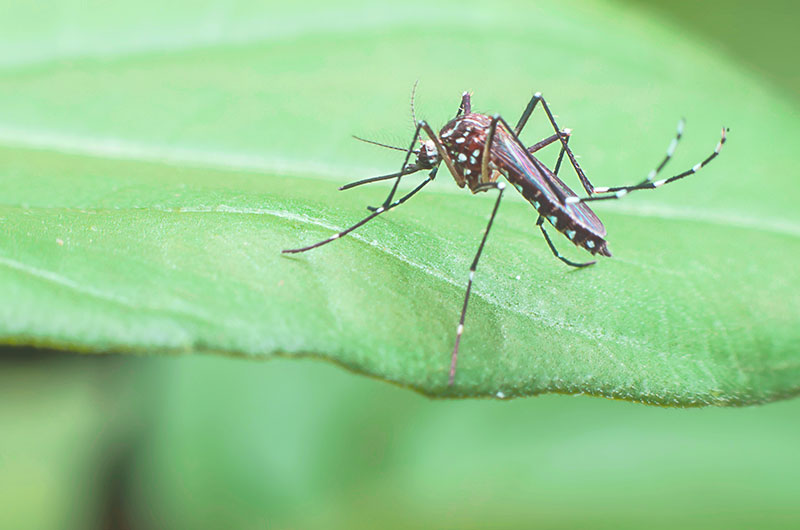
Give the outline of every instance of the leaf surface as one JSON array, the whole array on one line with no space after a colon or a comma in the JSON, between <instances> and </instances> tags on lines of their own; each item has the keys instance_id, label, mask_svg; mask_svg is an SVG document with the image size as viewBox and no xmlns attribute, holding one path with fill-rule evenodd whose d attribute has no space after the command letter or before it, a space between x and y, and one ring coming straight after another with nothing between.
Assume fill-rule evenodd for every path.
<instances>
[{"instance_id":1,"label":"leaf surface","mask_svg":"<svg viewBox=\"0 0 800 530\"><path fill-rule=\"evenodd\" d=\"M208 3L196 11L178 2L144 18L100 10L55 21L20 11L14 22L29 31L9 34L9 45L0 55L0 300L0 342L91 352L218 353L259 358L312 355L435 396L521 396L547 392L583 393L664 405L751 404L793 396L800 389L799 194L794 147L798 143L797 104L781 98L731 63L694 46L691 39L604 3L521 6L511 3L472 9L441 5L420 16L414 6L365 8L354 3L308 10L243 3L225 12ZM447 388L449 359L469 268L494 197L459 191L444 170L430 189L340 241L305 254L282 256L279 250L314 243L360 219L386 196L386 184L337 192L344 182L397 170L403 154L362 145L348 138L353 133L404 146L412 134L407 94L417 78L416 115L439 127L456 110L462 89L473 89L475 109L516 119L534 91L543 91L563 127L574 129L572 145L595 186L635 183L659 161L680 116L688 117L687 132L668 171L679 172L711 154L723 125L731 127L730 140L719 159L695 176L655 192L642 192L595 208L606 224L613 257L585 270L572 271L553 258L535 227L536 213L518 196L504 200L477 274L454 388ZM531 144L551 133L538 110L524 137ZM586 258L555 232L555 243L574 261ZM74 35L68 46L59 45L58 34ZM407 190L422 178L413 176L402 187ZM541 156L552 164L556 151Z\"/></svg>"}]
</instances>

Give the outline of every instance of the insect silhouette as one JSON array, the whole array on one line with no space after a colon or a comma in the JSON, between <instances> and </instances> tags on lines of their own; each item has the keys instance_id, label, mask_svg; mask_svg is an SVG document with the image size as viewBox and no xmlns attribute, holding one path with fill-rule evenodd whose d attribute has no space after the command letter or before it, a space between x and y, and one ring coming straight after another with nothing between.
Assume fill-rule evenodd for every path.
<instances>
[{"instance_id":1,"label":"insect silhouette","mask_svg":"<svg viewBox=\"0 0 800 530\"><path fill-rule=\"evenodd\" d=\"M571 134L569 129L560 129L541 92L534 94L514 128L499 115L472 113L470 93L464 92L456 115L436 134L426 121L416 121L412 94L412 114L417 129L407 150L356 137L362 141L405 152L405 158L399 172L361 180L342 186L342 190L378 181L394 179L394 185L380 207L368 207L372 213L348 228L312 245L301 248L282 250L286 253L305 252L336 240L408 200L434 179L443 161L459 187L468 187L473 194L495 189L498 193L485 230L469 270L469 276L451 358L448 384L452 385L455 377L458 353L475 272L507 184L498 179L502 175L539 213L536 223L553 255L567 265L580 268L592 265L596 261L574 262L559 254L545 227L545 220L573 243L594 255L611 256L605 238L607 230L589 206L588 202L619 199L634 191L655 189L695 173L718 156L726 139L727 128L723 128L721 136L713 152L706 158L689 169L668 178L655 180L672 157L683 132L684 120L679 122L676 136L672 140L662 161L640 182L634 185L614 187L594 187L585 174L568 144ZM529 147L525 146L518 137L539 103L554 130L553 135ZM587 195L579 198L558 176L565 153ZM395 200L401 177L424 170L430 170L425 180L409 192ZM537 151L557 141L562 146L553 170L534 156ZM415 162L409 162L413 153Z\"/></svg>"}]
</instances>

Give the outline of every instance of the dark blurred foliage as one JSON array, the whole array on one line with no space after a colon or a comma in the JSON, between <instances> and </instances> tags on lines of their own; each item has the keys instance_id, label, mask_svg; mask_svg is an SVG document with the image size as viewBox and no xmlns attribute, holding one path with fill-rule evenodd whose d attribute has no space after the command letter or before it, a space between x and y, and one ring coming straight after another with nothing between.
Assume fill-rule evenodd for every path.
<instances>
[{"instance_id":1,"label":"dark blurred foliage","mask_svg":"<svg viewBox=\"0 0 800 530\"><path fill-rule=\"evenodd\" d=\"M795 98L800 97L800 72L795 54L800 47L800 32L796 29L800 18L797 2L789 0L769 0L758 2L739 0L724 1L718 0L673 0L666 2L647 0L618 0L623 4L660 18L666 23L692 33L692 37L697 38L727 53L731 59L752 69L755 74L774 84Z\"/></svg>"}]
</instances>

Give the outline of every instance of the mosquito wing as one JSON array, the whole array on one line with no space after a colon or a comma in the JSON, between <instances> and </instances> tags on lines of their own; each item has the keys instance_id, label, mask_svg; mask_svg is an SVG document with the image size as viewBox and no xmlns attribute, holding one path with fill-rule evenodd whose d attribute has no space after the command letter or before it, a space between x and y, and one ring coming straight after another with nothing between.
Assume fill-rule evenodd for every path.
<instances>
[{"instance_id":1,"label":"mosquito wing","mask_svg":"<svg viewBox=\"0 0 800 530\"><path fill-rule=\"evenodd\" d=\"M600 237L604 237L607 233L604 225L586 203L563 204L563 198L577 196L565 183L540 161L527 152L513 136L504 130L498 128L492 148L492 153L506 170L506 178L541 212L546 214L556 209L563 211L566 215Z\"/></svg>"}]
</instances>

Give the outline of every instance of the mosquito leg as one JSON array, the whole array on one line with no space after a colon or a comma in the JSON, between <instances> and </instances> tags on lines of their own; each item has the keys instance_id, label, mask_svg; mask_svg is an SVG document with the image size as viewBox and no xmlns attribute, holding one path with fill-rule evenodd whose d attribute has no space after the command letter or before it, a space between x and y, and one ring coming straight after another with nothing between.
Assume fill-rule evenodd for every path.
<instances>
[{"instance_id":1,"label":"mosquito leg","mask_svg":"<svg viewBox=\"0 0 800 530\"><path fill-rule=\"evenodd\" d=\"M502 119L499 115L494 115L490 124L487 134L482 155L481 174L481 183L487 183L491 181L491 175L489 169L489 162L492 145L495 135L498 122ZM479 190L475 189L472 193L476 193Z\"/></svg>"},{"instance_id":2,"label":"mosquito leg","mask_svg":"<svg viewBox=\"0 0 800 530\"><path fill-rule=\"evenodd\" d=\"M535 153L541 149L559 140L559 135L554 134L547 138L538 142L530 147L527 147L527 151L531 154ZM560 134L568 137L572 134L570 129L563 129Z\"/></svg>"},{"instance_id":3,"label":"mosquito leg","mask_svg":"<svg viewBox=\"0 0 800 530\"><path fill-rule=\"evenodd\" d=\"M401 177L425 169L430 169L427 167L421 167L416 164L409 164L400 171L391 174L368 178L346 184L338 189L342 191L366 184ZM463 114L467 114L471 112L471 97L469 92L464 92L456 116L457 117ZM354 135L353 137L360 141L387 148L406 152L406 149L401 148L362 138ZM552 143L557 140L557 136L554 135L544 140L539 142L530 148L532 153ZM415 99L415 94L418 83L418 80L412 88L411 103L411 112L414 119L414 123L417 124L414 105ZM377 208L371 206L367 208L373 211ZM413 153L418 155L419 151L414 149Z\"/></svg>"},{"instance_id":4,"label":"mosquito leg","mask_svg":"<svg viewBox=\"0 0 800 530\"><path fill-rule=\"evenodd\" d=\"M544 218L540 214L536 224L540 229L546 241L554 256L566 264L573 267L580 268L586 267L595 264L597 261L584 262L582 263L574 262L562 256L553 243L543 224Z\"/></svg>"},{"instance_id":5,"label":"mosquito leg","mask_svg":"<svg viewBox=\"0 0 800 530\"><path fill-rule=\"evenodd\" d=\"M514 130L517 135L521 132L539 102L541 102L547 116L557 135L560 130L550 109L540 92L536 92L533 96L527 106ZM594 191L593 186L584 173L572 151L568 147L563 138L560 138L564 149L583 186L587 193L591 195Z\"/></svg>"},{"instance_id":6,"label":"mosquito leg","mask_svg":"<svg viewBox=\"0 0 800 530\"><path fill-rule=\"evenodd\" d=\"M671 159L679 142L682 137L685 124L685 120L681 119L678 124L676 134L667 149L665 157L655 169L651 170L647 177L636 186L642 186L651 181L656 177ZM625 187L595 187L595 193L606 193L619 191Z\"/></svg>"},{"instance_id":7,"label":"mosquito leg","mask_svg":"<svg viewBox=\"0 0 800 530\"><path fill-rule=\"evenodd\" d=\"M574 154L568 146L565 140L561 137L562 145L582 185L588 194L591 195L595 192L593 186L578 163ZM537 92L533 97L531 101L533 107L535 107L537 100L541 102L547 116L556 133L560 130L550 109L542 95Z\"/></svg>"},{"instance_id":8,"label":"mosquito leg","mask_svg":"<svg viewBox=\"0 0 800 530\"><path fill-rule=\"evenodd\" d=\"M484 145L484 151L482 157L481 182L486 182L490 181L488 172L489 154L491 150L494 137L496 133L497 124L501 122L505 125L506 129L510 130L509 126L501 116L495 114L490 125L487 134L487 138ZM572 130L565 129L529 147L525 148L528 153L531 154L557 141L563 137L568 141ZM555 174L557 174L564 151L563 146L556 166ZM522 144L517 134L513 135L522 147Z\"/></svg>"},{"instance_id":9,"label":"mosquito leg","mask_svg":"<svg viewBox=\"0 0 800 530\"><path fill-rule=\"evenodd\" d=\"M566 151L566 147L568 144L570 137L568 134L564 140L564 144L561 149L558 156L554 169L553 173L557 176L562 164L564 155ZM571 134L571 130L566 130L569 131Z\"/></svg>"},{"instance_id":10,"label":"mosquito leg","mask_svg":"<svg viewBox=\"0 0 800 530\"><path fill-rule=\"evenodd\" d=\"M418 155L419 151L414 149L420 133L420 122L416 122L415 107L414 109L415 94L418 83L418 80L412 88L411 103L411 112L417 126L409 150L404 149L355 136L357 140L387 148L404 151L406 152L406 158L400 171L395 173L361 180L346 184L339 188L340 191L350 189L361 185L394 178L397 179L390 194L384 202L382 207L386 207L396 192L399 180L403 176L413 173L422 169L430 169L427 167L420 167L416 164L409 164L410 154L413 153ZM455 117L471 113L471 96L469 92L464 92ZM556 140L549 138L536 144L537 150ZM438 138L428 126L428 135L438 144ZM378 208L367 206L372 212Z\"/></svg>"},{"instance_id":11,"label":"mosquito leg","mask_svg":"<svg viewBox=\"0 0 800 530\"><path fill-rule=\"evenodd\" d=\"M460 187L464 186L464 179L459 180L459 173L456 169L452 159L436 134L427 122L423 121L420 121L418 127L425 131L425 132L433 142L439 156L439 161L437 165L443 161L444 161L450 172ZM466 92L463 97L468 98L468 94Z\"/></svg>"},{"instance_id":12,"label":"mosquito leg","mask_svg":"<svg viewBox=\"0 0 800 530\"><path fill-rule=\"evenodd\" d=\"M726 140L726 134L728 129L723 128L720 139L712 154L691 168L670 178L654 181L648 179L636 185L611 188L604 188L604 193L610 193L610 195L583 197L568 197L566 203L571 204L580 202L584 202L619 199L633 191L649 189L654 189L686 177L695 173L705 166L718 156Z\"/></svg>"},{"instance_id":13,"label":"mosquito leg","mask_svg":"<svg viewBox=\"0 0 800 530\"><path fill-rule=\"evenodd\" d=\"M536 223L540 229L548 245L554 256L566 264L573 267L580 268L586 267L595 264L596 261L585 262L581 263L572 261L562 256L556 248L544 226L544 217L540 215L539 216ZM565 150L562 145L553 173L557 176L562 163ZM568 143L570 137L566 137L566 142Z\"/></svg>"},{"instance_id":14,"label":"mosquito leg","mask_svg":"<svg viewBox=\"0 0 800 530\"><path fill-rule=\"evenodd\" d=\"M414 194L417 190L413 190L410 193L398 200L391 204L387 209L390 209L405 201L409 196ZM432 169L427 178L424 184L426 184L430 181L435 179L439 166L437 166ZM368 210L373 212L377 211L378 207L368 206L367 207Z\"/></svg>"},{"instance_id":15,"label":"mosquito leg","mask_svg":"<svg viewBox=\"0 0 800 530\"><path fill-rule=\"evenodd\" d=\"M411 164L403 171L385 175L368 178L346 184L338 188L340 192L346 190L362 185L404 176L415 173L423 169Z\"/></svg>"},{"instance_id":16,"label":"mosquito leg","mask_svg":"<svg viewBox=\"0 0 800 530\"><path fill-rule=\"evenodd\" d=\"M545 147L559 140L559 137L563 137L568 142L571 133L571 129L564 129L558 133L540 141L526 149L530 155ZM493 140L496 133L497 122L502 121L508 129L508 125L499 115L495 115L489 127L487 134L487 140L484 145L484 151L482 160L488 161L488 152L491 151ZM488 181L487 164L482 164L482 182ZM555 174L557 174L564 154L563 146L556 165ZM520 142L519 136L514 137Z\"/></svg>"},{"instance_id":17,"label":"mosquito leg","mask_svg":"<svg viewBox=\"0 0 800 530\"><path fill-rule=\"evenodd\" d=\"M379 215L401 204L410 198L422 189L426 185L434 179L430 176L410 192L396 201L386 206L379 207L374 212L357 223L342 231L324 240L309 246L295 249L287 249L282 251L282 253L298 253L307 251L324 245L340 238L370 221ZM435 176L435 171L430 172Z\"/></svg>"},{"instance_id":18,"label":"mosquito leg","mask_svg":"<svg viewBox=\"0 0 800 530\"><path fill-rule=\"evenodd\" d=\"M512 129L506 120L500 116L494 116L505 128L527 155L530 162L541 174L549 174L550 170L543 165L539 160L530 154L518 136L512 130ZM566 200L567 197L558 187L551 185L545 179L545 182L550 186L550 190L559 198L562 203ZM566 140L569 136L557 131L558 138L562 143L562 150L566 145ZM569 148L566 147L567 153Z\"/></svg>"},{"instance_id":19,"label":"mosquito leg","mask_svg":"<svg viewBox=\"0 0 800 530\"><path fill-rule=\"evenodd\" d=\"M457 330L455 343L451 359L451 363L448 386L453 386L456 371L458 351L461 338L463 332L466 312L476 269L498 209L505 187L505 183L501 182L492 182L478 186L486 190L493 189L498 189L498 195L493 209L476 254L470 267L469 278L458 326ZM480 191L476 187L476 191Z\"/></svg>"},{"instance_id":20,"label":"mosquito leg","mask_svg":"<svg viewBox=\"0 0 800 530\"><path fill-rule=\"evenodd\" d=\"M348 189L365 184L404 176L426 168L417 166L416 164L410 164L401 171L392 174L365 179L347 184L339 188L340 191ZM471 96L469 92L465 91L462 95L462 97L456 117L462 115L471 113ZM529 148L534 152L559 139L554 135L542 141ZM414 106L414 101L415 93L418 81L416 81L412 90L411 102L412 116L416 123L416 118ZM370 143L393 149L404 150L399 148L360 138L361 137L354 137L360 140ZM427 133L435 143L439 143L438 138L428 126ZM367 210L376 211L377 207L367 206ZM440 156L444 150L439 148ZM435 176L436 170L431 174ZM418 155L418 150L413 152Z\"/></svg>"},{"instance_id":21,"label":"mosquito leg","mask_svg":"<svg viewBox=\"0 0 800 530\"><path fill-rule=\"evenodd\" d=\"M340 192L346 190L359 186L394 178L398 178L418 172L422 169L415 165L408 165L404 171L390 174L368 178L346 184L338 188ZM378 207L367 206L368 211L376 211Z\"/></svg>"},{"instance_id":22,"label":"mosquito leg","mask_svg":"<svg viewBox=\"0 0 800 530\"><path fill-rule=\"evenodd\" d=\"M489 182L476 187L472 192L476 192L492 189L497 189L499 193L478 249L470 268L469 280L459 321L454 348L451 359L451 364L448 385L452 386L454 382L459 344L464 326L464 322L475 271L499 206L506 184L502 182ZM459 174L456 170L452 160L436 134L425 121L420 121L419 125L433 141L439 155L439 160L444 161L454 178ZM465 93L462 99L462 104L469 101L469 94Z\"/></svg>"},{"instance_id":23,"label":"mosquito leg","mask_svg":"<svg viewBox=\"0 0 800 530\"><path fill-rule=\"evenodd\" d=\"M440 163L444 161L457 183L463 188L463 182L459 182L458 175L452 160L436 134L426 121L418 121L413 140L411 146L413 146L420 136L420 131L424 130L425 132L433 142L439 156L439 160L435 163L429 176L431 178L436 176ZM398 185L400 178L405 175L402 169L399 173L391 174L397 178L389 198L393 197ZM466 103L467 109L469 106L469 94L465 92L462 98L462 108ZM409 171L410 167L407 163L412 150L408 150L403 167L405 171ZM366 207L371 211L376 211L382 208L388 209L389 204L385 200L381 208ZM360 184L361 182L353 183L353 186ZM373 180L366 179L369 183ZM387 179L392 176L386 176Z\"/></svg>"},{"instance_id":24,"label":"mosquito leg","mask_svg":"<svg viewBox=\"0 0 800 530\"><path fill-rule=\"evenodd\" d=\"M411 154L415 152L415 147L421 131L421 121L417 126L413 137L409 147L406 151L406 155L400 169L395 175L395 180L392 188L389 194L381 206L384 210L388 207L395 195L401 178L408 167Z\"/></svg>"},{"instance_id":25,"label":"mosquito leg","mask_svg":"<svg viewBox=\"0 0 800 530\"><path fill-rule=\"evenodd\" d=\"M527 123L531 115L541 98L541 93L537 92L532 98L529 102L524 111L513 130L517 136L520 134Z\"/></svg>"},{"instance_id":26,"label":"mosquito leg","mask_svg":"<svg viewBox=\"0 0 800 530\"><path fill-rule=\"evenodd\" d=\"M546 146L560 139L559 137L569 138L571 134L571 129L562 129L555 134L527 148L527 151L532 154ZM530 101L514 129L514 132L518 137L527 123L540 98L535 95ZM559 167L565 151L565 146L563 145L558 161ZM557 170L555 172L557 175Z\"/></svg>"}]
</instances>

